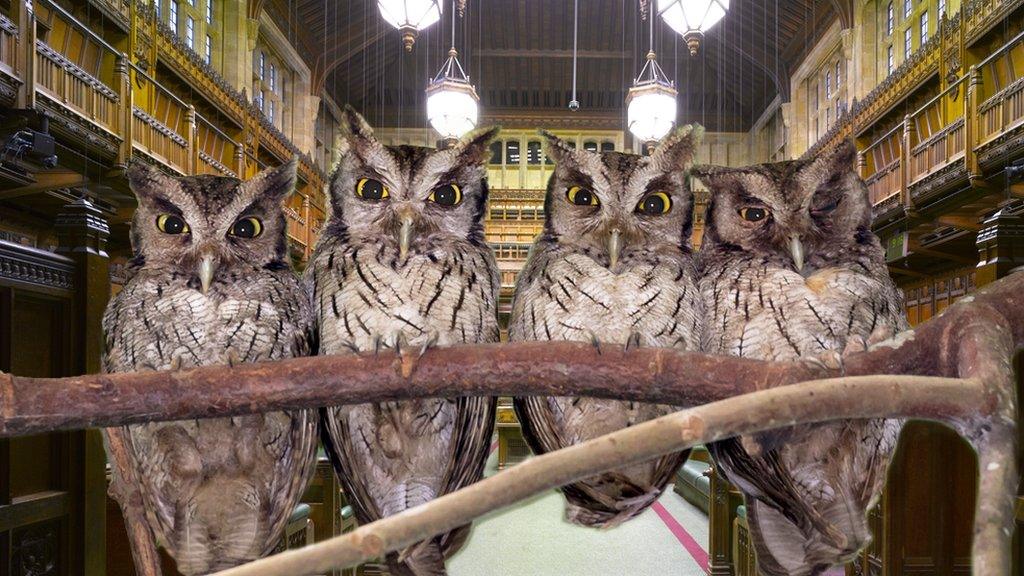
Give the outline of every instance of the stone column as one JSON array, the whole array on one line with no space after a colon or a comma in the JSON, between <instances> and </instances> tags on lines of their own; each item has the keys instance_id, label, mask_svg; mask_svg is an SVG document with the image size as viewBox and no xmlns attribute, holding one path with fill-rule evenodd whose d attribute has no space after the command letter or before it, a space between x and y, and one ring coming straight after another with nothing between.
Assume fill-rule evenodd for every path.
<instances>
[{"instance_id":1,"label":"stone column","mask_svg":"<svg viewBox=\"0 0 1024 576\"><path fill-rule=\"evenodd\" d=\"M80 199L65 206L56 217L55 226L59 243L57 252L73 260L76 268L75 291L72 304L75 355L72 368L75 373L95 373L101 371L101 355L104 347L101 323L109 296L109 258L105 250L109 227L103 213L86 199ZM74 445L74 453L81 454L83 475L80 484L72 488L82 492L80 515L73 513L72 530L81 532L83 538L84 572L87 576L101 576L106 573L106 534L105 529L106 507L106 455L99 430L88 430L81 433L73 433L71 441ZM77 518L84 520L78 525Z\"/></svg>"}]
</instances>

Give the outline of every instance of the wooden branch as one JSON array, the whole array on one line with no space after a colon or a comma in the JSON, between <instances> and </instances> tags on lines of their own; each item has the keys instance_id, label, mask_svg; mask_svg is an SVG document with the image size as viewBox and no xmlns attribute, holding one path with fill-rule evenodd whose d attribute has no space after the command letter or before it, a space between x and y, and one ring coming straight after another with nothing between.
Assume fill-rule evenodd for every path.
<instances>
[{"instance_id":1,"label":"wooden branch","mask_svg":"<svg viewBox=\"0 0 1024 576\"><path fill-rule=\"evenodd\" d=\"M621 466L648 461L658 456L738 434L748 434L798 422L807 423L842 418L897 416L933 418L936 414L971 414L984 399L984 386L973 380L903 376L869 376L816 381L762 391L690 409L624 429L596 439L533 458L454 493L359 528L347 534L221 572L216 576L294 576L323 573L356 565L465 524L485 514L510 506L535 494ZM1008 574L1009 564L1004 571L982 572L986 574Z\"/></svg>"},{"instance_id":2,"label":"wooden branch","mask_svg":"<svg viewBox=\"0 0 1024 576\"><path fill-rule=\"evenodd\" d=\"M806 362L775 363L650 348L623 352L618 346L605 346L600 353L585 344L552 342L461 346L432 350L416 361L414 354L399 357L392 353L305 358L233 367L210 367L174 372L129 373L45 379L0 374L0 438L55 430L113 426L150 421L229 416L258 412L402 399L470 395L577 395L694 406L780 385L841 375L906 374L961 377L956 359L967 319L990 317L1005 322L1013 348L1024 348L1024 273L1016 273L960 300L942 315L901 336L891 345L846 358L843 368L828 369Z\"/></svg>"}]
</instances>

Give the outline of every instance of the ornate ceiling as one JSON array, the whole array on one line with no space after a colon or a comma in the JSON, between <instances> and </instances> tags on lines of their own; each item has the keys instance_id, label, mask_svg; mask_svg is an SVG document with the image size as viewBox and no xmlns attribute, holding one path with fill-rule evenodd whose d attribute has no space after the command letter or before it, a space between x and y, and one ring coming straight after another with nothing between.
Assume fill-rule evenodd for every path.
<instances>
[{"instance_id":1,"label":"ornate ceiling","mask_svg":"<svg viewBox=\"0 0 1024 576\"><path fill-rule=\"evenodd\" d=\"M525 125L532 123L621 127L624 123L624 94L641 65L648 46L648 22L642 22L634 0L587 0L580 2L578 77L579 113L570 113L566 108L571 96L573 20L573 0L469 0L465 18L457 21L457 43L461 60L480 93L485 120ZM691 58L682 39L658 18L655 22L655 41L661 65L678 86L681 121L699 121L715 131L747 130L776 96L789 100L788 75L837 17L846 22L851 13L851 1L815 2L811 0L734 0L727 16L708 33L697 56ZM378 126L426 126L423 91L427 79L437 71L450 43L450 5L446 6L443 26L435 25L422 32L411 54L404 51L399 33L380 18L373 0L268 0L267 9L285 26L309 61L315 77L339 103L351 103Z\"/></svg>"}]
</instances>

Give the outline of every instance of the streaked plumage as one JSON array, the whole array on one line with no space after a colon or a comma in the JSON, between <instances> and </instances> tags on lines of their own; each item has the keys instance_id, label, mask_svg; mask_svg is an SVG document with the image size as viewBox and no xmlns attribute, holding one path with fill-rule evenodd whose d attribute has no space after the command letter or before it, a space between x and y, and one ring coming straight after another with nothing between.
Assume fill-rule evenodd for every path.
<instances>
[{"instance_id":1,"label":"streaked plumage","mask_svg":"<svg viewBox=\"0 0 1024 576\"><path fill-rule=\"evenodd\" d=\"M267 170L248 181L212 176L173 178L138 162L129 169L130 186L140 201L130 233L135 254L128 267L129 280L109 304L103 321L106 343L103 368L108 372L162 370L220 364L253 362L309 355L312 315L304 289L287 261L286 226L281 203L295 187L296 162ZM114 470L115 484L134 477L155 539L176 560L179 571L186 575L203 574L251 561L272 552L314 468L318 417L313 410L225 418L142 424L107 430L125 440L132 470Z\"/></svg>"},{"instance_id":2,"label":"streaked plumage","mask_svg":"<svg viewBox=\"0 0 1024 576\"><path fill-rule=\"evenodd\" d=\"M811 159L741 168L695 167L693 171L711 190L705 235L699 259L700 285L707 315L702 348L708 352L770 360L787 360L863 346L865 341L884 338L906 328L901 298L889 276L879 241L870 231L870 210L866 187L854 170L856 149L851 141ZM766 576L819 574L831 566L847 561L871 540L866 513L876 503L884 483L887 466L902 423L897 420L859 420L798 427L712 444L711 452L725 474L745 495L751 532L761 570Z\"/></svg>"},{"instance_id":3,"label":"streaked plumage","mask_svg":"<svg viewBox=\"0 0 1024 576\"><path fill-rule=\"evenodd\" d=\"M426 346L499 341L496 307L499 278L494 256L484 240L482 222L487 196L484 162L497 129L475 131L451 148L443 151L406 146L386 147L375 140L371 128L353 110L345 110L342 158L331 179L331 215L307 273L318 322L322 354L339 354L374 350L382 346L418 351ZM482 476L492 433L496 398L461 398L420 400L328 408L323 411L324 442L360 522L366 523L403 511L478 481ZM444 560L460 548L470 529L466 526L387 557L392 574L444 575Z\"/></svg>"},{"instance_id":4,"label":"streaked plumage","mask_svg":"<svg viewBox=\"0 0 1024 576\"><path fill-rule=\"evenodd\" d=\"M509 331L511 341L547 340L598 341L605 345L637 345L694 349L698 347L701 299L695 285L690 241L693 201L684 179L701 131L688 126L665 138L651 158L615 152L597 153L575 149L548 133L549 154L557 164L547 187L545 228L517 282ZM672 407L587 398L554 397L523 397L514 402L526 439L535 453L544 453L585 441L671 412ZM561 489L567 498L566 519L591 527L611 527L638 515L657 499L689 452L682 452L569 485ZM665 207L665 213L641 214L644 203L653 202L649 208Z\"/></svg>"}]
</instances>

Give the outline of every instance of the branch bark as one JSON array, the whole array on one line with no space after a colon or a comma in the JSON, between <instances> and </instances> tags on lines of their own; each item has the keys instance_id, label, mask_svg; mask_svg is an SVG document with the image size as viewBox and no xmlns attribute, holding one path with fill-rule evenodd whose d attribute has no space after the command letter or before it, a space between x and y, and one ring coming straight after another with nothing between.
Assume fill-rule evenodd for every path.
<instances>
[{"instance_id":1,"label":"branch bark","mask_svg":"<svg viewBox=\"0 0 1024 576\"><path fill-rule=\"evenodd\" d=\"M772 387L839 375L906 374L959 377L958 352L971 318L989 318L1005 323L1011 348L1024 348L1024 273L1016 273L960 301L942 315L902 335L890 345L846 358L842 369L828 369L806 362L776 363L658 349L639 349L627 353L616 347L607 347L599 353L588 345L576 343L528 343L461 346L430 350L421 359L390 353L303 358L233 367L209 367L173 372L127 373L48 379L0 375L0 438L55 430L114 426L140 422L228 416L259 412L413 398L470 395L575 395L663 403L686 408Z\"/></svg>"},{"instance_id":2,"label":"branch bark","mask_svg":"<svg viewBox=\"0 0 1024 576\"><path fill-rule=\"evenodd\" d=\"M217 576L294 576L318 574L363 563L461 525L539 493L620 466L647 461L661 455L733 435L748 434L798 422L805 423L841 418L896 416L933 418L937 414L972 414L984 399L984 385L972 380L909 376L866 376L814 381L762 391L689 409L554 452L538 456L459 491L312 546L286 552L218 573ZM1010 568L1007 564L1006 571L976 572L980 574L1006 574Z\"/></svg>"},{"instance_id":3,"label":"branch bark","mask_svg":"<svg viewBox=\"0 0 1024 576\"><path fill-rule=\"evenodd\" d=\"M535 493L631 462L639 462L702 442L805 422L863 417L907 416L947 422L978 450L980 474L974 545L974 574L1003 574L1009 571L1014 498L1019 478L1016 446L1017 400L1011 357L1024 346L1024 273L1016 273L961 300L942 315L867 352L851 355L834 369L812 362L773 363L656 349L594 351L589 345L561 343L467 346L433 350L420 359L392 354L319 357L235 367L211 367L184 371L101 375L42 380L0 374L0 437L63 429L232 415L363 402L468 395L554 395L589 396L699 407L536 459L424 506L364 527L344 538L240 567L224 574L302 574L359 562L444 531ZM846 377L824 382L805 381L842 375Z\"/></svg>"}]
</instances>

